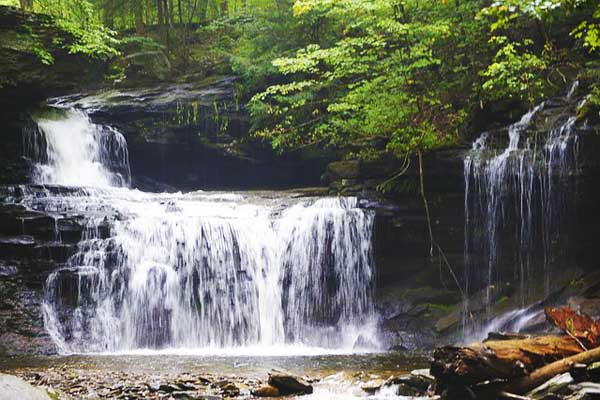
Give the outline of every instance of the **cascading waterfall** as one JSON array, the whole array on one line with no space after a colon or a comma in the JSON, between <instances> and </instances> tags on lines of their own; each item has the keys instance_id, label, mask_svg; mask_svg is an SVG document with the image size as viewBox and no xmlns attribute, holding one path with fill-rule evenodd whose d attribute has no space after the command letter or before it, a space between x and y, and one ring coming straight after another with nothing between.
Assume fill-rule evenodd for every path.
<instances>
[{"instance_id":1,"label":"cascading waterfall","mask_svg":"<svg viewBox=\"0 0 600 400\"><path fill-rule=\"evenodd\" d=\"M372 286L374 279L372 261L370 233L373 225L373 216L359 209L355 198L317 200L313 205L299 204L287 210L279 224L278 230L288 239L284 241L280 258L283 269L284 291L284 313L288 336L292 339L316 343L326 341L327 347L334 347L338 337L329 333L333 329L338 329L334 322L341 321L351 336L360 330L360 325L365 322L362 316L373 315ZM357 337L350 337L342 342L354 341Z\"/></svg>"},{"instance_id":2,"label":"cascading waterfall","mask_svg":"<svg viewBox=\"0 0 600 400\"><path fill-rule=\"evenodd\" d=\"M551 289L550 275L553 268L564 267L565 231L570 226L575 198L575 181L571 173L577 169L578 142L574 116L560 119L548 133L528 132L531 122L545 107L541 104L527 113L517 122L508 128L508 143L504 149L499 151L499 138L491 132L485 132L474 142L472 150L464 159L465 197L465 278L467 289L472 292L483 285L485 292L486 315L490 315L490 309L494 301L494 291L498 292L503 282L519 282L516 291L522 308L532 300L548 294ZM467 319L469 304L465 304L465 319L463 323L466 337L488 334L475 322ZM558 244L559 237L563 242Z\"/></svg>"},{"instance_id":3,"label":"cascading waterfall","mask_svg":"<svg viewBox=\"0 0 600 400\"><path fill-rule=\"evenodd\" d=\"M43 306L46 328L63 352L110 352L143 349L219 349L297 345L333 349L351 349L361 334L375 344L373 295L374 269L371 242L374 216L371 211L360 209L356 198L295 199L283 194L275 199L249 193L244 194L224 193L152 194L113 186L122 186L130 179L119 171L129 171L125 140L113 129L95 125L82 112L70 110L61 121L40 120L36 148L29 154L45 153L38 164L37 182L94 187L28 198L23 202L31 208L58 214L65 212L86 214L87 230L67 265L52 272L46 283L46 298ZM82 165L77 176L69 171L76 157ZM110 227L110 234L98 227L104 224ZM75 152L82 145L87 151ZM39 151L41 142L46 151Z\"/></svg>"},{"instance_id":4,"label":"cascading waterfall","mask_svg":"<svg viewBox=\"0 0 600 400\"><path fill-rule=\"evenodd\" d=\"M130 173L127 146L124 136L113 128L92 123L90 119L82 110L69 109L64 111L64 116L41 117L36 120L36 127L30 130L25 136L25 155L35 161L32 180L36 183L45 184L54 184L70 186L92 186L97 187L130 186Z\"/></svg>"}]
</instances>

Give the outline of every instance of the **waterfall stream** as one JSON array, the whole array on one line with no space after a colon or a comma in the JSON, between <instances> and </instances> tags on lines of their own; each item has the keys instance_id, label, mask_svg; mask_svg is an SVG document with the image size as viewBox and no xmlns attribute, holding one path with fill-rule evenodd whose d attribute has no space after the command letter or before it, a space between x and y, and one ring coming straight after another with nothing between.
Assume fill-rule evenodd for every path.
<instances>
[{"instance_id":1,"label":"waterfall stream","mask_svg":"<svg viewBox=\"0 0 600 400\"><path fill-rule=\"evenodd\" d=\"M371 244L374 216L371 211L360 209L356 198L296 198L288 193L229 193L207 192L149 194L127 188L130 180L126 142L122 135L112 128L93 124L83 111L69 110L61 118L54 120L38 119L38 128L28 136L27 152L35 162L35 183L66 185L75 188L24 198L28 207L57 215L84 215L87 227L74 255L47 278L43 309L46 328L63 353L116 352L146 349L190 349L220 352L228 349L255 348L262 354L270 349L303 346L328 350L353 350L356 342L376 342L374 327L376 319L373 302L374 267Z\"/></svg>"},{"instance_id":2,"label":"waterfall stream","mask_svg":"<svg viewBox=\"0 0 600 400\"><path fill-rule=\"evenodd\" d=\"M36 128L31 129L25 137L25 155L35 161L33 182L43 184L53 184L73 186L116 187L130 186L130 172L127 145L124 136L113 128L92 123L90 119L82 110L68 109L60 116L54 115L49 118L38 118Z\"/></svg>"},{"instance_id":3,"label":"waterfall stream","mask_svg":"<svg viewBox=\"0 0 600 400\"><path fill-rule=\"evenodd\" d=\"M471 294L483 287L485 308L478 322L466 317L476 311L473 305L465 304L464 321L465 338L482 339L490 329L501 329L524 310L529 303L543 299L553 289L551 279L552 271L568 266L574 271L572 260L567 259L569 245L566 240L569 236L566 231L573 226L576 190L574 173L577 169L578 136L574 115L564 115L554 122L548 131L540 132L532 130L532 121L545 111L545 104L539 104L507 129L507 139L494 132L484 132L473 144L471 152L464 159L465 195L465 278L467 289ZM513 306L521 309L513 309L486 324L485 320L493 317L492 308L508 296L519 299ZM567 98L571 97L575 89L571 89Z\"/></svg>"}]
</instances>

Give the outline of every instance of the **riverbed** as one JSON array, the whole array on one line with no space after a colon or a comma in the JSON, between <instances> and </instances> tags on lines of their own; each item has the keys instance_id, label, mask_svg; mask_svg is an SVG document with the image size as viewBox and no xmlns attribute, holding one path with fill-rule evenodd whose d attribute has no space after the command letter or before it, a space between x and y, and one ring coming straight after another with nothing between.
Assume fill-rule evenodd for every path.
<instances>
[{"instance_id":1,"label":"riverbed","mask_svg":"<svg viewBox=\"0 0 600 400\"><path fill-rule=\"evenodd\" d=\"M395 352L355 354L295 355L288 356L278 355L187 355L177 352L142 351L128 354L107 354L33 357L27 356L0 358L0 371L20 376L34 384L50 387L59 392L77 398L200 398L213 395L217 398L252 398L251 391L265 383L271 370L284 371L303 378L314 386L314 393L302 397L306 399L405 398L396 394L393 389L387 390L383 389L370 394L360 388L380 381L428 366L428 354Z\"/></svg>"}]
</instances>

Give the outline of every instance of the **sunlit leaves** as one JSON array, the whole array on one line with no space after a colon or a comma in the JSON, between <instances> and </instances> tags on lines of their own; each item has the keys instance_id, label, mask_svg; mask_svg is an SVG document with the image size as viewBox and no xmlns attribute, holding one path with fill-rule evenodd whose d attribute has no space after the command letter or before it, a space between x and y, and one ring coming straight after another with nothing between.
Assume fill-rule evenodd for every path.
<instances>
[{"instance_id":1,"label":"sunlit leaves","mask_svg":"<svg viewBox=\"0 0 600 400\"><path fill-rule=\"evenodd\" d=\"M65 43L54 43L63 46L72 54L82 54L93 58L106 59L110 58L119 54L116 48L119 42L116 38L117 33L103 26L99 19L99 12L89 0L37 0L33 2L34 7L33 11L52 15L55 19L55 25L65 32L71 35L72 39ZM41 58L44 63L49 64L53 62L49 57L45 56Z\"/></svg>"},{"instance_id":2,"label":"sunlit leaves","mask_svg":"<svg viewBox=\"0 0 600 400\"><path fill-rule=\"evenodd\" d=\"M516 98L532 103L543 87L544 82L542 72L547 68L547 64L545 60L530 52L525 48L532 43L526 40L522 43L516 43L503 36L498 37L493 37L491 41L501 46L498 51L492 63L482 74L487 79L483 85L483 89L487 91L491 99Z\"/></svg>"},{"instance_id":3,"label":"sunlit leaves","mask_svg":"<svg viewBox=\"0 0 600 400\"><path fill-rule=\"evenodd\" d=\"M316 13L337 22L343 34L328 46L312 44L297 51L293 57L279 58L272 63L280 72L292 80L287 84L274 85L254 97L250 105L257 135L270 140L275 148L279 149L318 142L344 148L357 141L379 138L387 142L386 151L398 154L431 148L448 143L456 137L456 127L462 119L462 114L442 100L445 85L440 84L440 70L445 68L437 52L446 50L446 41L452 39L451 22L446 18L399 20L399 6L393 2L376 0L348 0L330 1L300 0L295 2L294 13L299 18L311 18ZM425 12L414 2L415 12Z\"/></svg>"}]
</instances>

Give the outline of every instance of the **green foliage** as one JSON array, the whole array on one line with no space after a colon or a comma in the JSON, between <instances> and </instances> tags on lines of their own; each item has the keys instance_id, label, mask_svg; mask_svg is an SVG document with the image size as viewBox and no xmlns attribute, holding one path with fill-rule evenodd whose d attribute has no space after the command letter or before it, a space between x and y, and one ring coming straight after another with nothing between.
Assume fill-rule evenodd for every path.
<instances>
[{"instance_id":1,"label":"green foliage","mask_svg":"<svg viewBox=\"0 0 600 400\"><path fill-rule=\"evenodd\" d=\"M93 58L106 59L113 57L119 54L117 50L118 41L116 38L116 33L102 25L99 20L99 16L93 4L86 0L36 0L34 3L34 11L51 15L54 17L54 24L59 28L71 36L73 40L66 43L61 43L59 38L55 38L55 44L63 46L72 54L82 54Z\"/></svg>"},{"instance_id":2,"label":"green foliage","mask_svg":"<svg viewBox=\"0 0 600 400\"><path fill-rule=\"evenodd\" d=\"M163 49L165 45L163 45L154 39L149 37L133 35L134 36L127 36L120 40L119 44L124 47L128 46L132 46L142 51L150 51Z\"/></svg>"},{"instance_id":3,"label":"green foliage","mask_svg":"<svg viewBox=\"0 0 600 400\"><path fill-rule=\"evenodd\" d=\"M552 75L558 75L564 83L565 78L562 70L573 66L573 61L578 58L573 53L577 48L563 48L574 44L568 42L558 32L566 32L583 43L591 52L599 46L597 25L586 19L595 6L594 18L598 17L600 8L591 1L587 0L500 0L481 10L478 17L487 22L491 35L490 44L496 47L496 53L488 67L482 72L482 76L486 79L482 86L489 100L496 101L502 99L518 99L531 105L550 90L558 86L551 81ZM555 37L551 33L556 31L558 33Z\"/></svg>"},{"instance_id":4,"label":"green foliage","mask_svg":"<svg viewBox=\"0 0 600 400\"><path fill-rule=\"evenodd\" d=\"M573 30L572 35L578 39L583 40L583 46L587 48L591 53L599 49L600 49L600 5L598 5L593 15L593 21L582 21L577 28Z\"/></svg>"},{"instance_id":5,"label":"green foliage","mask_svg":"<svg viewBox=\"0 0 600 400\"><path fill-rule=\"evenodd\" d=\"M307 146L331 146L348 159L370 160L392 155L403 158L415 152L431 150L459 141L469 121L493 102L517 102L526 107L553 93L562 93L567 83L585 63L596 59L600 48L600 6L597 0L348 0L187 0L164 2L149 0L33 0L34 11L52 15L61 29L69 33L74 40L59 44L72 52L106 60L124 53L114 74L115 79L126 79L125 70L139 53L160 53L168 67L163 76L175 72L184 81L231 73L241 76L238 86L240 98L248 103L254 136L266 140L280 152ZM44 63L53 63L52 57L32 32L27 47ZM591 92L598 82L589 84Z\"/></svg>"},{"instance_id":6,"label":"green foliage","mask_svg":"<svg viewBox=\"0 0 600 400\"><path fill-rule=\"evenodd\" d=\"M115 38L117 33L101 25L82 26L79 22L59 19L56 23L60 28L69 33L75 38L74 43L66 44L66 47L71 54L82 54L91 57L101 59L107 59L119 55L117 48L119 41Z\"/></svg>"},{"instance_id":7,"label":"green foliage","mask_svg":"<svg viewBox=\"0 0 600 400\"><path fill-rule=\"evenodd\" d=\"M400 155L420 149L430 149L454 142L467 112L449 95L455 84L465 84L458 76L464 69L445 63L446 49L456 43L469 47L452 28L453 6L417 6L417 2L406 2L404 8L405 17L400 17L398 7L388 1L345 0L341 1L326 1L305 0L294 2L295 18L314 20L321 18L334 22L326 31L333 33L329 39L321 37L322 44L310 44L298 50L294 56L276 59L273 63L280 73L290 78L286 83L273 85L253 97L250 104L256 134L271 141L276 149L282 150L319 143L345 148L380 139L387 151ZM464 7L461 12L470 11Z\"/></svg>"},{"instance_id":8,"label":"green foliage","mask_svg":"<svg viewBox=\"0 0 600 400\"><path fill-rule=\"evenodd\" d=\"M500 47L492 62L482 74L486 79L482 86L492 100L500 100L506 98L518 98L532 105L545 87L544 71L548 68L547 60L526 49L533 44L531 40L525 40L521 43L510 41L506 36L493 36L491 42L500 46Z\"/></svg>"}]
</instances>

